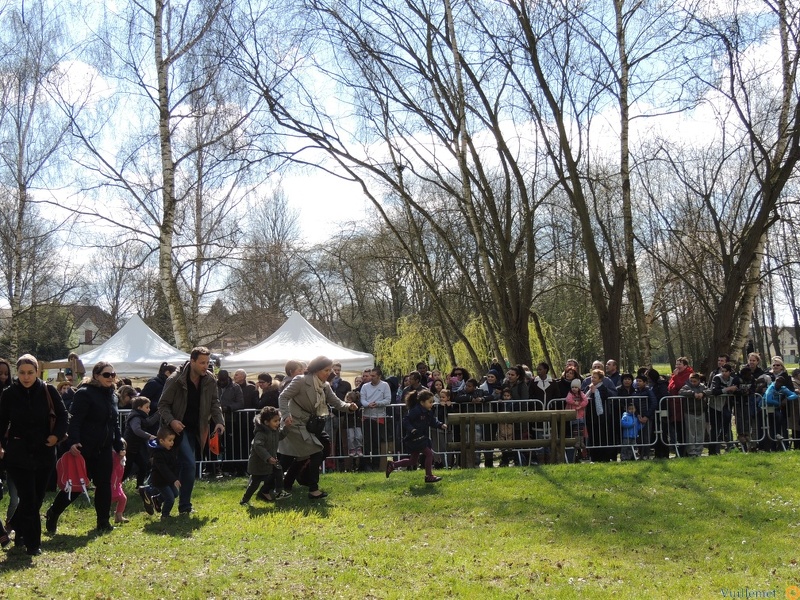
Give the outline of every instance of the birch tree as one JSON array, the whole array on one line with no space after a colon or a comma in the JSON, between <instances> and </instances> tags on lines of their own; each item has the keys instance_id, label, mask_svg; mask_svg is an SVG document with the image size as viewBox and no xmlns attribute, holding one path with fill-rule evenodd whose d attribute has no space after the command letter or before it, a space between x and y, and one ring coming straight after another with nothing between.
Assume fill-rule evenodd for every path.
<instances>
[{"instance_id":1,"label":"birch tree","mask_svg":"<svg viewBox=\"0 0 800 600\"><path fill-rule=\"evenodd\" d=\"M36 310L36 306L57 304L66 298L77 281L68 265L64 269L58 254L67 233L66 218L40 211L41 203L50 198L49 190L65 182L57 175L67 150L65 142L68 124L51 101L51 94L60 85L64 75L60 64L66 44L60 22L63 15L39 2L28 4L24 18L17 6L6 6L0 26L0 42L2 49L0 60L0 200L2 223L0 227L0 271L4 280L0 297L8 302L11 314L8 324L8 355L17 356L22 335L21 329L26 314Z\"/></svg>"},{"instance_id":2,"label":"birch tree","mask_svg":"<svg viewBox=\"0 0 800 600\"><path fill-rule=\"evenodd\" d=\"M158 277L169 311L176 345L187 351L199 337L198 315L216 297L224 278L217 276L218 266L236 251L242 203L258 181L257 168L270 156L264 140L267 124L253 118L261 103L260 98L246 92L223 66L230 50L219 30L236 6L228 0L188 0L180 3L155 0L149 5L132 3L119 15L109 14L97 26L92 57L100 73L78 102L63 99L63 107L72 120L72 132L84 149L73 158L87 173L84 194L106 197L106 203L85 203L74 210L83 217L103 220L118 231L138 236L158 258ZM82 118L75 114L77 106L92 108ZM123 114L131 116L130 120L120 120Z\"/></svg>"}]
</instances>

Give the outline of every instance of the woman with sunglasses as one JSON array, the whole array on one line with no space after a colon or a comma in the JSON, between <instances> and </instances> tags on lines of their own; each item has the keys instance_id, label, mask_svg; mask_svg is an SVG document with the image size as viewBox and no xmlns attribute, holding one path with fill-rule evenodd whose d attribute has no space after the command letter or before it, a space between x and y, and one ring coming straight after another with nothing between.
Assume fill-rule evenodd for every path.
<instances>
[{"instance_id":1,"label":"woman with sunglasses","mask_svg":"<svg viewBox=\"0 0 800 600\"><path fill-rule=\"evenodd\" d=\"M110 363L102 361L94 366L90 380L77 390L70 408L71 419L69 424L67 446L71 454L83 456L88 474L95 486L95 506L97 521L97 533L103 533L114 529L109 520L111 501L112 450L124 456L123 444L118 421L118 400L115 390L116 373ZM79 494L68 494L61 489L46 514L46 530L52 534L56 533L59 516Z\"/></svg>"}]
</instances>

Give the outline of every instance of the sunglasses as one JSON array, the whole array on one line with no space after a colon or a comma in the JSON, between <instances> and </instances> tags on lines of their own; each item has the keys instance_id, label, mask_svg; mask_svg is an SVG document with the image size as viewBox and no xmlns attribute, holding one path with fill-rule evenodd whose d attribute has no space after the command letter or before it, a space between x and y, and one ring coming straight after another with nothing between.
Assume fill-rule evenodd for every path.
<instances>
[{"instance_id":1,"label":"sunglasses","mask_svg":"<svg viewBox=\"0 0 800 600\"><path fill-rule=\"evenodd\" d=\"M116 373L112 371L113 372L102 372L100 375L105 378L107 379L116 377Z\"/></svg>"}]
</instances>

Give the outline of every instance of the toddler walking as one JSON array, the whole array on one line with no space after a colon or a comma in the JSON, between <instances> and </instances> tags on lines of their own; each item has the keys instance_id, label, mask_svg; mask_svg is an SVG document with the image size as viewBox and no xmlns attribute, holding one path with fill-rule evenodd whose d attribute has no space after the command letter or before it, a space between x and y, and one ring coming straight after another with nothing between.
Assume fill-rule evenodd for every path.
<instances>
[{"instance_id":1,"label":"toddler walking","mask_svg":"<svg viewBox=\"0 0 800 600\"><path fill-rule=\"evenodd\" d=\"M239 504L248 505L250 499L259 486L263 484L262 491L259 496L268 501L287 498L292 495L283 489L283 473L277 457L278 445L280 439L284 438L287 432L285 428L292 425L291 415L286 418L285 427L281 428L281 417L277 408L266 405L254 419L254 437L248 462L249 483Z\"/></svg>"},{"instance_id":2,"label":"toddler walking","mask_svg":"<svg viewBox=\"0 0 800 600\"><path fill-rule=\"evenodd\" d=\"M432 474L433 456L429 429L432 427L446 431L447 425L439 421L432 410L434 398L433 393L426 389L413 391L406 395L406 405L409 411L403 420L404 438L404 447L411 451L410 457L397 461L388 461L386 468L387 479L395 469L401 467L410 467L418 464L420 454L423 453L425 457L425 483L434 483L440 481L441 477Z\"/></svg>"},{"instance_id":3,"label":"toddler walking","mask_svg":"<svg viewBox=\"0 0 800 600\"><path fill-rule=\"evenodd\" d=\"M153 451L151 459L152 466L151 479L151 485L159 489L161 500L161 520L166 522L170 517L170 513L181 486L177 474L179 470L178 453L173 448L176 436L175 432L170 427L161 427L157 433L157 445Z\"/></svg>"},{"instance_id":4,"label":"toddler walking","mask_svg":"<svg viewBox=\"0 0 800 600\"><path fill-rule=\"evenodd\" d=\"M115 523L126 523L130 520L123 516L127 502L127 497L122 486L124 476L126 461L126 456L120 456L118 452L113 452L113 461L111 483L111 500L112 504L116 503L115 516ZM126 446L124 439L122 447Z\"/></svg>"}]
</instances>

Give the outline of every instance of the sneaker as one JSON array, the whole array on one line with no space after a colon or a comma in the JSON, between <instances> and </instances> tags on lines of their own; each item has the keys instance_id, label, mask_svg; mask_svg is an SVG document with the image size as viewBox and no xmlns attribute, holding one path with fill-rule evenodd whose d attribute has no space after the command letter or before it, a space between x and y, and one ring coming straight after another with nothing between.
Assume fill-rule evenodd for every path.
<instances>
[{"instance_id":1,"label":"sneaker","mask_svg":"<svg viewBox=\"0 0 800 600\"><path fill-rule=\"evenodd\" d=\"M363 454L363 449L360 447L356 449L356 452L357 456L361 457L365 454Z\"/></svg>"},{"instance_id":2,"label":"sneaker","mask_svg":"<svg viewBox=\"0 0 800 600\"><path fill-rule=\"evenodd\" d=\"M433 475L429 476L425 476L425 483L434 483L438 482L442 480L442 477Z\"/></svg>"},{"instance_id":3,"label":"sneaker","mask_svg":"<svg viewBox=\"0 0 800 600\"><path fill-rule=\"evenodd\" d=\"M286 499L291 497L292 495L291 493L284 490L282 490L276 494L275 499L276 500Z\"/></svg>"},{"instance_id":4,"label":"sneaker","mask_svg":"<svg viewBox=\"0 0 800 600\"><path fill-rule=\"evenodd\" d=\"M249 501L245 500L242 500L238 503L242 506L249 506Z\"/></svg>"},{"instance_id":5,"label":"sneaker","mask_svg":"<svg viewBox=\"0 0 800 600\"><path fill-rule=\"evenodd\" d=\"M349 456L352 457L356 457L357 455L357 451L355 448L351 448L349 451Z\"/></svg>"},{"instance_id":6,"label":"sneaker","mask_svg":"<svg viewBox=\"0 0 800 600\"><path fill-rule=\"evenodd\" d=\"M187 509L181 510L179 512L179 516L187 516L187 517L194 513L194 511L191 507Z\"/></svg>"},{"instance_id":7,"label":"sneaker","mask_svg":"<svg viewBox=\"0 0 800 600\"><path fill-rule=\"evenodd\" d=\"M386 478L389 478L390 474L395 470L394 463L395 462L389 461L388 460L386 467L385 474Z\"/></svg>"},{"instance_id":8,"label":"sneaker","mask_svg":"<svg viewBox=\"0 0 800 600\"><path fill-rule=\"evenodd\" d=\"M146 512L150 515L154 515L155 511L152 499L150 495L146 486L142 486L138 488L139 494L142 500L143 506Z\"/></svg>"},{"instance_id":9,"label":"sneaker","mask_svg":"<svg viewBox=\"0 0 800 600\"><path fill-rule=\"evenodd\" d=\"M114 519L115 523L128 523L129 519L125 517L121 514L116 514Z\"/></svg>"},{"instance_id":10,"label":"sneaker","mask_svg":"<svg viewBox=\"0 0 800 600\"><path fill-rule=\"evenodd\" d=\"M152 504L153 502L154 513L160 514L162 506L162 499L160 494L151 496Z\"/></svg>"}]
</instances>

